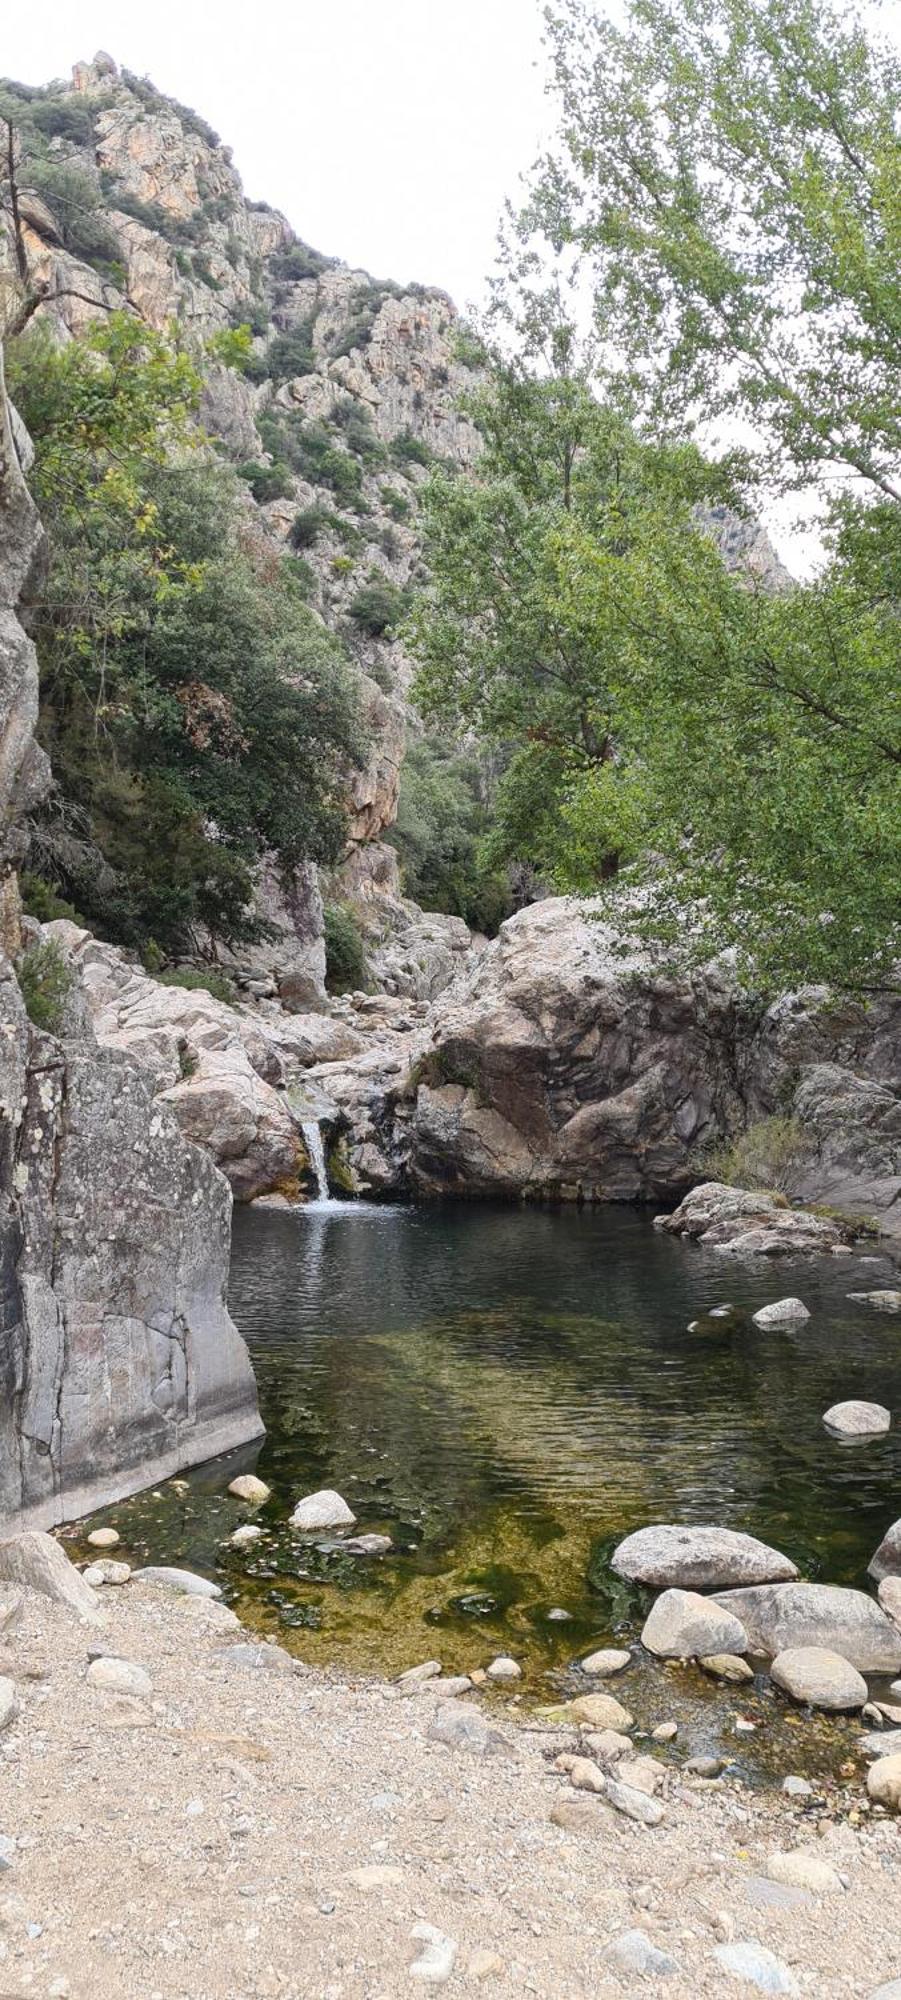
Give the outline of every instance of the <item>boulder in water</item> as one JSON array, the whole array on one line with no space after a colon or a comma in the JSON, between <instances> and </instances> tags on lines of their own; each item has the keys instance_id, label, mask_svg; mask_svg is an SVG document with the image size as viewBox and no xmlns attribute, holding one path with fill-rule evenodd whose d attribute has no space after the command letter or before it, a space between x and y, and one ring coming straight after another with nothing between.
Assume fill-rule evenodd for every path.
<instances>
[{"instance_id":1,"label":"boulder in water","mask_svg":"<svg viewBox=\"0 0 901 2000\"><path fill-rule=\"evenodd\" d=\"M886 1407L877 1404L853 1399L832 1406L824 1413L823 1423L831 1431L843 1436L856 1437L885 1434L891 1427L891 1413Z\"/></svg>"},{"instance_id":2,"label":"boulder in water","mask_svg":"<svg viewBox=\"0 0 901 2000\"><path fill-rule=\"evenodd\" d=\"M824 1710L841 1711L859 1709L866 1703L868 1692L866 1682L858 1671L841 1655L824 1647L802 1646L784 1650L773 1661L770 1671L772 1681L796 1700Z\"/></svg>"},{"instance_id":3,"label":"boulder in water","mask_svg":"<svg viewBox=\"0 0 901 2000\"><path fill-rule=\"evenodd\" d=\"M673 1587L693 1591L723 1589L738 1585L792 1580L798 1571L789 1558L752 1536L721 1527L663 1524L651 1526L629 1535L615 1550L611 1565L616 1573L630 1580L661 1589Z\"/></svg>"},{"instance_id":4,"label":"boulder in water","mask_svg":"<svg viewBox=\"0 0 901 2000\"><path fill-rule=\"evenodd\" d=\"M694 1592L673 1588L663 1592L652 1608L642 1632L642 1642L649 1651L662 1658L698 1658L720 1653L742 1654L748 1650L748 1636L739 1618L728 1609L724 1611L717 1603Z\"/></svg>"},{"instance_id":5,"label":"boulder in water","mask_svg":"<svg viewBox=\"0 0 901 2000\"><path fill-rule=\"evenodd\" d=\"M331 1489L324 1489L300 1499L296 1505L289 1524L303 1532L312 1532L322 1529L355 1525L356 1517L340 1494Z\"/></svg>"},{"instance_id":6,"label":"boulder in water","mask_svg":"<svg viewBox=\"0 0 901 2000\"><path fill-rule=\"evenodd\" d=\"M717 1593L712 1601L742 1622L748 1638L745 1649L772 1659L791 1647L822 1647L840 1654L861 1673L894 1673L901 1664L901 1632L875 1601L862 1592L830 1585L799 1582L763 1585Z\"/></svg>"}]
</instances>

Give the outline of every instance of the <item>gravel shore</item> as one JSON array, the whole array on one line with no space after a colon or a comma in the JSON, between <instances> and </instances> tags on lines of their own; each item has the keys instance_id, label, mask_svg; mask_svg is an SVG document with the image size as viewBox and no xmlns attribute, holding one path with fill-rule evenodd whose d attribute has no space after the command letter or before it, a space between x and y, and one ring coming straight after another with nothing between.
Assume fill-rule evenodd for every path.
<instances>
[{"instance_id":1,"label":"gravel shore","mask_svg":"<svg viewBox=\"0 0 901 2000\"><path fill-rule=\"evenodd\" d=\"M901 1821L867 1814L858 1826L817 1816L808 1802L666 1769L660 1824L644 1827L555 1768L561 1752L586 1751L573 1730L540 1726L502 1694L442 1700L433 1683L412 1693L370 1680L348 1681L303 1668L274 1646L260 1646L223 1605L137 1581L101 1591L103 1624L83 1625L70 1611L26 1590L0 1636L0 1673L14 1681L16 1710L0 1737L0 2000L382 2000L427 1989L578 2000L664 1992L675 2000L763 1991L868 1999L901 1975ZM494 1733L484 1753L430 1736L436 1718L472 1715L477 1700ZM149 1678L91 1672L91 1654L121 1659ZM802 1862L772 1861L799 1849Z\"/></svg>"}]
</instances>

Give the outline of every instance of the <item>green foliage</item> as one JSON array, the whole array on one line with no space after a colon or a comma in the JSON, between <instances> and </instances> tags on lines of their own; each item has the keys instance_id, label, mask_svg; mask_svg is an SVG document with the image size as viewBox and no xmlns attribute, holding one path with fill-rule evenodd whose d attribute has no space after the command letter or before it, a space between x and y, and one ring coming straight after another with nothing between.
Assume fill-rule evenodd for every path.
<instances>
[{"instance_id":1,"label":"green foliage","mask_svg":"<svg viewBox=\"0 0 901 2000\"><path fill-rule=\"evenodd\" d=\"M90 264L115 284L121 281L122 271L117 240L102 212L99 185L96 174L76 161L47 158L29 161L28 182L44 201L54 217L64 247L75 257Z\"/></svg>"},{"instance_id":2,"label":"green foliage","mask_svg":"<svg viewBox=\"0 0 901 2000\"><path fill-rule=\"evenodd\" d=\"M484 765L471 753L461 752L437 735L425 734L411 739L402 767L397 819L386 837L398 852L405 893L425 908L460 916L474 929L493 934L512 908L507 871L485 856L485 838L491 823L490 790Z\"/></svg>"},{"instance_id":3,"label":"green foliage","mask_svg":"<svg viewBox=\"0 0 901 2000\"><path fill-rule=\"evenodd\" d=\"M401 467L414 464L424 467L432 466L436 457L426 442L408 429L392 440L389 449L391 458Z\"/></svg>"},{"instance_id":4,"label":"green foliage","mask_svg":"<svg viewBox=\"0 0 901 2000\"><path fill-rule=\"evenodd\" d=\"M200 931L232 939L255 935L251 898L254 865L264 851L273 852L287 870L304 858L335 859L343 842L345 769L360 753L352 689L339 648L309 610L284 560L248 551L233 474L207 457L192 423L198 384L188 361L138 321L114 314L83 338L56 350L38 326L15 344L9 360L12 389L36 445L33 486L49 533L53 565L34 617L42 681L40 730L65 801L71 802L88 839L70 845L100 853L104 866L82 874L76 861L63 886L98 927L129 945L153 940L170 955L190 948Z\"/></svg>"},{"instance_id":5,"label":"green foliage","mask_svg":"<svg viewBox=\"0 0 901 2000\"><path fill-rule=\"evenodd\" d=\"M150 113L158 111L161 105L167 106L179 119L184 129L200 137L211 150L217 150L221 143L219 136L207 122L190 107L184 105L177 99L162 92L146 77L139 76L124 67L121 72L122 80Z\"/></svg>"},{"instance_id":6,"label":"green foliage","mask_svg":"<svg viewBox=\"0 0 901 2000\"><path fill-rule=\"evenodd\" d=\"M367 988L368 977L364 941L358 920L351 906L341 903L326 903L323 914L326 955L326 985L329 992L335 994Z\"/></svg>"},{"instance_id":7,"label":"green foliage","mask_svg":"<svg viewBox=\"0 0 901 2000\"><path fill-rule=\"evenodd\" d=\"M708 1150L699 1164L706 1178L738 1187L771 1191L782 1194L791 1193L800 1170L810 1157L810 1145L800 1124L794 1118L773 1116L755 1122L740 1136Z\"/></svg>"},{"instance_id":8,"label":"green foliage","mask_svg":"<svg viewBox=\"0 0 901 2000\"><path fill-rule=\"evenodd\" d=\"M290 468L284 463L277 460L270 465L251 461L240 464L237 468L238 475L249 486L255 500L262 505L276 499L290 497L293 489Z\"/></svg>"},{"instance_id":9,"label":"green foliage","mask_svg":"<svg viewBox=\"0 0 901 2000\"><path fill-rule=\"evenodd\" d=\"M251 327L244 322L237 325L220 329L206 340L206 353L213 359L239 372L246 372L248 362L253 358Z\"/></svg>"},{"instance_id":10,"label":"green foliage","mask_svg":"<svg viewBox=\"0 0 901 2000\"><path fill-rule=\"evenodd\" d=\"M315 371L316 361L312 341L312 320L290 331L276 336L270 342L265 355L265 373L277 383L310 374Z\"/></svg>"},{"instance_id":11,"label":"green foliage","mask_svg":"<svg viewBox=\"0 0 901 2000\"><path fill-rule=\"evenodd\" d=\"M28 1017L34 1026L45 1032L57 1035L62 1031L65 1004L72 985L72 974L58 946L51 939L34 945L27 950L17 967L17 977Z\"/></svg>"},{"instance_id":12,"label":"green foliage","mask_svg":"<svg viewBox=\"0 0 901 2000\"><path fill-rule=\"evenodd\" d=\"M43 923L65 918L81 925L82 920L73 905L61 897L51 883L33 871L25 870L18 878L24 913Z\"/></svg>"},{"instance_id":13,"label":"green foliage","mask_svg":"<svg viewBox=\"0 0 901 2000\"><path fill-rule=\"evenodd\" d=\"M408 595L386 579L374 576L353 598L348 608L348 615L360 631L373 638L395 635L397 627L403 620L409 607Z\"/></svg>"},{"instance_id":14,"label":"green foliage","mask_svg":"<svg viewBox=\"0 0 901 2000\"><path fill-rule=\"evenodd\" d=\"M191 967L180 967L157 972L156 976L163 985L194 991L206 991L214 998L226 1004L236 1005L238 996L232 981L224 974L211 968L203 970Z\"/></svg>"},{"instance_id":15,"label":"green foliage","mask_svg":"<svg viewBox=\"0 0 901 2000\"><path fill-rule=\"evenodd\" d=\"M314 505L297 513L291 528L289 538L292 548L299 550L315 546L330 521L329 510Z\"/></svg>"},{"instance_id":16,"label":"green foliage","mask_svg":"<svg viewBox=\"0 0 901 2000\"><path fill-rule=\"evenodd\" d=\"M275 277L287 283L317 277L328 267L329 260L302 242L295 242L282 251L275 254L271 260L271 267Z\"/></svg>"},{"instance_id":17,"label":"green foliage","mask_svg":"<svg viewBox=\"0 0 901 2000\"><path fill-rule=\"evenodd\" d=\"M307 601L314 594L317 587L317 576L311 565L302 557L297 555L285 555L282 559L281 567L290 578L300 595Z\"/></svg>"},{"instance_id":18,"label":"green foliage","mask_svg":"<svg viewBox=\"0 0 901 2000\"><path fill-rule=\"evenodd\" d=\"M382 486L380 494L381 501L395 522L400 522L408 520L412 511L410 500L405 496L392 487Z\"/></svg>"}]
</instances>

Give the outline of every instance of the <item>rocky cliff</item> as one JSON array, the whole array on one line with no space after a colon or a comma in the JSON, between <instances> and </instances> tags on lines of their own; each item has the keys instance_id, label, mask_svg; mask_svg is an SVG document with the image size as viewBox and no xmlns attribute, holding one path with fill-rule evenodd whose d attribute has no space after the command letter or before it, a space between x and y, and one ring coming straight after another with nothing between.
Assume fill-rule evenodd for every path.
<instances>
[{"instance_id":1,"label":"rocky cliff","mask_svg":"<svg viewBox=\"0 0 901 2000\"><path fill-rule=\"evenodd\" d=\"M58 1034L32 1026L12 960L22 946L15 876L24 810L38 797L48 773L32 737L37 711L37 662L20 618L41 568L42 532L24 482L0 370L0 905L4 918L0 957L0 1518L48 1524L261 1435L256 1392L247 1352L225 1308L232 1197L207 1154L188 1144L131 1057L97 1048L78 979L57 979Z\"/></svg>"}]
</instances>

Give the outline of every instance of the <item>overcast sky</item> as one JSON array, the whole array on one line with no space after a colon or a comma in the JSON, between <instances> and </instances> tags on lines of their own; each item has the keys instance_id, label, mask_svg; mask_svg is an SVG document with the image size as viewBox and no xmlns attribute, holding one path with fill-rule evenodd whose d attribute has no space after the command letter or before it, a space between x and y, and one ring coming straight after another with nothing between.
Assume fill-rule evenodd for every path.
<instances>
[{"instance_id":1,"label":"overcast sky","mask_svg":"<svg viewBox=\"0 0 901 2000\"><path fill-rule=\"evenodd\" d=\"M2 69L20 81L45 83L101 49L200 112L231 146L248 195L283 209L296 231L321 250L384 277L438 284L463 305L477 301L493 258L495 231L503 202L534 157L550 124L541 47L541 0L330 0L206 0L29 0L29 4L3 10Z\"/></svg>"}]
</instances>

